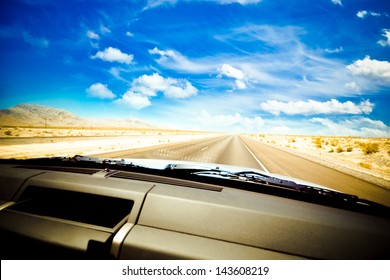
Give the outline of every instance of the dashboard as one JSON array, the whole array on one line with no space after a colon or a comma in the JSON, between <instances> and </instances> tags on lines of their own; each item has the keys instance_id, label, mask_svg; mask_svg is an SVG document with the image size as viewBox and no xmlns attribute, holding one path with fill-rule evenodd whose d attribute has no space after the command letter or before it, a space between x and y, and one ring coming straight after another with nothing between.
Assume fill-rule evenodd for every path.
<instances>
[{"instance_id":1,"label":"dashboard","mask_svg":"<svg viewBox=\"0 0 390 280\"><path fill-rule=\"evenodd\" d=\"M371 215L268 194L258 193L217 185L126 171L92 168L37 166L27 166L20 164L0 164L0 252L2 259L272 259L390 259L390 217Z\"/></svg>"}]
</instances>

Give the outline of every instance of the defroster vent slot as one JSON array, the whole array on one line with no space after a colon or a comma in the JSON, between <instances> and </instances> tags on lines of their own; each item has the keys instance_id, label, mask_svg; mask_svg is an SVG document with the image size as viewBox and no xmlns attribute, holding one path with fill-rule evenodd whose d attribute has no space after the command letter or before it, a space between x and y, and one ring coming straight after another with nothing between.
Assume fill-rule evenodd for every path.
<instances>
[{"instance_id":1,"label":"defroster vent slot","mask_svg":"<svg viewBox=\"0 0 390 280\"><path fill-rule=\"evenodd\" d=\"M134 202L130 200L114 197L71 191L54 189L36 186L28 186L17 203L7 209L26 213L57 218L84 223L111 228L113 228L128 215L129 215L133 206Z\"/></svg>"}]
</instances>

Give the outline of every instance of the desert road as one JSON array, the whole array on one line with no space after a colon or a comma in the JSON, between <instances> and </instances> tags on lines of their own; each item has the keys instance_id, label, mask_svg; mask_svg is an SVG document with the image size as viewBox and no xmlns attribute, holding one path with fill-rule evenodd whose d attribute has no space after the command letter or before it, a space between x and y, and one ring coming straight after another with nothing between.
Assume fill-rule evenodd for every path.
<instances>
[{"instance_id":1,"label":"desert road","mask_svg":"<svg viewBox=\"0 0 390 280\"><path fill-rule=\"evenodd\" d=\"M362 198L370 200L390 206L390 191L384 188L336 170L256 141L242 136L234 135L224 135L210 138L146 148L125 150L100 154L97 156L104 157L120 158L165 159L193 161L232 165L258 169L274 173L293 177L325 186L340 191L356 195Z\"/></svg>"}]
</instances>

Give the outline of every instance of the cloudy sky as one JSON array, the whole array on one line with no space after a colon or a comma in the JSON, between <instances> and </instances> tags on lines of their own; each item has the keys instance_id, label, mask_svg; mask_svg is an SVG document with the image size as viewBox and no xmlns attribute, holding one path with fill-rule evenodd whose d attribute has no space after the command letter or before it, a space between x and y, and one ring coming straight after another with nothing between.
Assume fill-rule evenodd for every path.
<instances>
[{"instance_id":1,"label":"cloudy sky","mask_svg":"<svg viewBox=\"0 0 390 280\"><path fill-rule=\"evenodd\" d=\"M390 2L382 0L300 0L286 1L264 0L151 0L145 1L121 0L3 0L0 4L0 108L7 108L20 103L30 103L66 109L83 117L100 118L137 118L151 122L162 127L237 132L390 137Z\"/></svg>"}]
</instances>

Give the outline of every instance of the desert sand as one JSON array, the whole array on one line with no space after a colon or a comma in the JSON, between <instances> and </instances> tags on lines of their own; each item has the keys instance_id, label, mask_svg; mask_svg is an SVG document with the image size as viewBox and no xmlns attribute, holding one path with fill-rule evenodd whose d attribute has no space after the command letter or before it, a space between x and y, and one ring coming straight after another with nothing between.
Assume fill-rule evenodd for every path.
<instances>
[{"instance_id":1,"label":"desert sand","mask_svg":"<svg viewBox=\"0 0 390 280\"><path fill-rule=\"evenodd\" d=\"M390 138L369 138L353 137L319 136L283 135L249 134L247 136L261 142L300 156L355 176L356 177L369 181L386 188L390 189Z\"/></svg>"},{"instance_id":2,"label":"desert sand","mask_svg":"<svg viewBox=\"0 0 390 280\"><path fill-rule=\"evenodd\" d=\"M214 136L214 133L188 131L141 129L66 129L52 128L48 129L38 128L0 128L0 158L9 158L24 159L38 157L65 156L68 157L76 155L89 155L129 149L133 149L191 140Z\"/></svg>"},{"instance_id":3,"label":"desert sand","mask_svg":"<svg viewBox=\"0 0 390 280\"><path fill-rule=\"evenodd\" d=\"M162 130L152 129L114 129L102 128L98 129L66 128L56 128L0 127L0 158L14 158L23 159L35 157L86 155L90 155L129 149L133 149L166 144L205 138L217 135L216 133L211 133L196 131ZM318 136L283 135L253 134L244 135L261 142L312 160L390 189L390 138L370 138L348 137Z\"/></svg>"}]
</instances>

